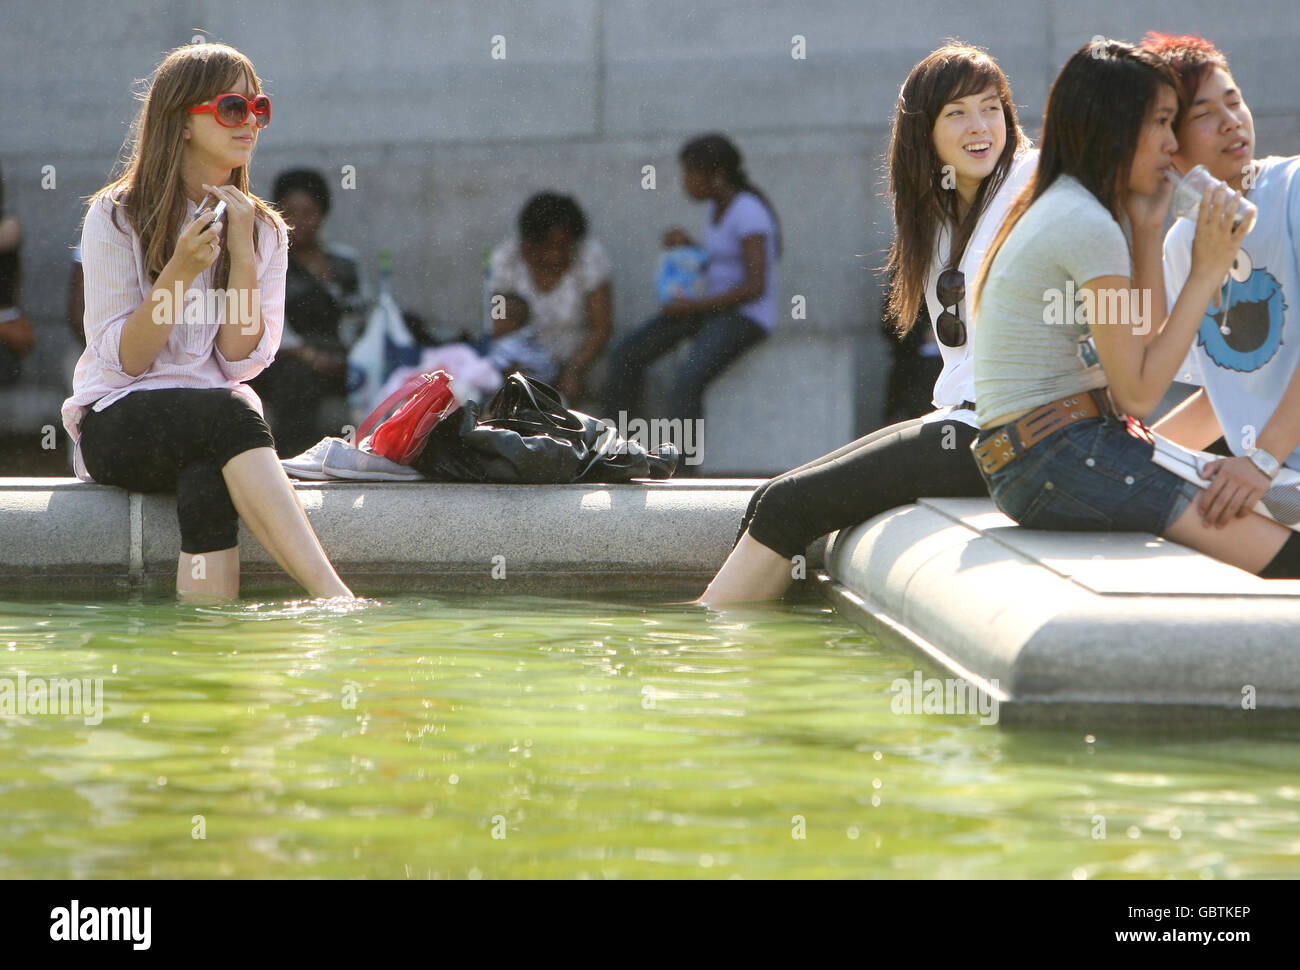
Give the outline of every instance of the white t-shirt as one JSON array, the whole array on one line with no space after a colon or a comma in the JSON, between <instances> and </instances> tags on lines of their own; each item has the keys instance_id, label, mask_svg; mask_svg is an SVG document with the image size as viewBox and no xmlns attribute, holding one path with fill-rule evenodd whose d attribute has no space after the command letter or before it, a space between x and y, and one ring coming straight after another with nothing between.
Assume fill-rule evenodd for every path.
<instances>
[{"instance_id":1,"label":"white t-shirt","mask_svg":"<svg viewBox=\"0 0 1300 970\"><path fill-rule=\"evenodd\" d=\"M1256 177L1246 196L1259 207L1257 223L1243 241L1233 267L1220 291L1220 310L1206 308L1198 333L1177 380L1203 384L1233 454L1246 454L1275 411L1290 380L1300 363L1300 334L1287 334L1286 323L1297 320L1295 306L1300 297L1300 156L1258 159ZM1168 304L1171 309L1189 276L1195 223L1179 218L1164 239L1164 267ZM1300 469L1299 447L1290 456L1275 456L1290 468Z\"/></svg>"},{"instance_id":2,"label":"white t-shirt","mask_svg":"<svg viewBox=\"0 0 1300 970\"><path fill-rule=\"evenodd\" d=\"M712 297L732 290L744 281L745 275L742 240L748 236L763 235L766 262L765 287L762 295L754 301L736 307L736 311L755 322L770 334L776 326L776 223L766 205L753 192L743 191L733 197L719 222L715 226L713 219L716 203L709 202L703 246L708 254L705 296Z\"/></svg>"},{"instance_id":3,"label":"white t-shirt","mask_svg":"<svg viewBox=\"0 0 1300 970\"><path fill-rule=\"evenodd\" d=\"M937 320L944 310L937 297L937 281L947 264L951 239L951 228L943 224L937 235L925 292L935 342L943 359L943 369L936 381L932 403L938 410L924 417L925 424L951 417L978 428L973 410L954 411L963 401L975 401L973 344L974 330L964 299L956 310L968 329L965 345L951 349L937 339ZM1032 178L1036 168L1039 152L1032 148L1015 158L1002 185L989 202L974 229L958 266L964 276L968 294L972 288L984 257L1016 196Z\"/></svg>"},{"instance_id":4,"label":"white t-shirt","mask_svg":"<svg viewBox=\"0 0 1300 970\"><path fill-rule=\"evenodd\" d=\"M488 284L489 292L501 294L515 292L529 304L528 330L533 332L557 364L563 365L573 358L585 340L587 333L586 296L610 279L611 264L603 248L595 238L589 235L578 245L573 264L555 287L545 292L537 291L520 251L520 239L512 234L491 252Z\"/></svg>"}]
</instances>

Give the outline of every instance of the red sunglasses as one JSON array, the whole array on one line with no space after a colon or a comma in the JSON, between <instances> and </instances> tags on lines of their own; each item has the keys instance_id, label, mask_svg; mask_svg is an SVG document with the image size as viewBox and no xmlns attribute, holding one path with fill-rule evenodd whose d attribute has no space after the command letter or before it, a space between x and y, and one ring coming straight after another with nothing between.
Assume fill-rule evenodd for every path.
<instances>
[{"instance_id":1,"label":"red sunglasses","mask_svg":"<svg viewBox=\"0 0 1300 970\"><path fill-rule=\"evenodd\" d=\"M256 126L260 129L268 126L271 118L271 102L269 97L263 94L256 96L251 100L239 93L226 93L218 96L207 103L189 108L189 114L212 113L223 127L236 128L242 126L250 113L254 116Z\"/></svg>"}]
</instances>

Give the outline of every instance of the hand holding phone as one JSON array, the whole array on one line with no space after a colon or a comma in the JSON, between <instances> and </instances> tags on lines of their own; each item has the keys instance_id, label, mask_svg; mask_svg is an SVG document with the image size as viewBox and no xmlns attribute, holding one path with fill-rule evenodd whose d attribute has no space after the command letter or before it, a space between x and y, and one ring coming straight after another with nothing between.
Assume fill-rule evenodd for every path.
<instances>
[{"instance_id":1,"label":"hand holding phone","mask_svg":"<svg viewBox=\"0 0 1300 970\"><path fill-rule=\"evenodd\" d=\"M181 277L190 282L214 262L220 251L221 234L218 221L226 208L225 200L218 201L215 207L211 206L214 196L209 195L202 200L192 221L183 229L172 258ZM210 209L212 216L211 221L199 218Z\"/></svg>"},{"instance_id":2,"label":"hand holding phone","mask_svg":"<svg viewBox=\"0 0 1300 970\"><path fill-rule=\"evenodd\" d=\"M219 220L226 210L227 204L225 200L219 200L213 210L213 217L212 222ZM211 194L207 194L203 199L195 215L196 219L206 211L214 198Z\"/></svg>"}]
</instances>

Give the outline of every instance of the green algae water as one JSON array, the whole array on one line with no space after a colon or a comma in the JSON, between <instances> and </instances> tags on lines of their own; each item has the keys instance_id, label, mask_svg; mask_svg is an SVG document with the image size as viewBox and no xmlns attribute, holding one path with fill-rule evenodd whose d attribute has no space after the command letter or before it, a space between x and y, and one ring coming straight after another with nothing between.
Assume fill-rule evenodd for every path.
<instances>
[{"instance_id":1,"label":"green algae water","mask_svg":"<svg viewBox=\"0 0 1300 970\"><path fill-rule=\"evenodd\" d=\"M282 600L202 608L141 596L81 604L54 601L0 602L0 680L13 694L17 680L102 679L102 710L75 716L25 709L0 716L0 871L6 878L644 878L899 877L1210 878L1295 876L1300 867L1300 799L1296 733L1247 738L1114 736L1102 725L1067 731L1004 731L973 715L893 714L891 682L913 676L914 661L884 647L816 601L717 614L637 599L581 601L549 597L395 595L351 611Z\"/></svg>"}]
</instances>

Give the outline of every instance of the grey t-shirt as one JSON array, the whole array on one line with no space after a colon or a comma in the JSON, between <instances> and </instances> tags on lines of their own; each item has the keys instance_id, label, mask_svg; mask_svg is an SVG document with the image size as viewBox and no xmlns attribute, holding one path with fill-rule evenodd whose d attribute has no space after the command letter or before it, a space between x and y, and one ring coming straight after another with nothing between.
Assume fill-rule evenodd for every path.
<instances>
[{"instance_id":1,"label":"grey t-shirt","mask_svg":"<svg viewBox=\"0 0 1300 970\"><path fill-rule=\"evenodd\" d=\"M1103 205L1075 178L1063 174L1035 201L1009 234L990 268L977 309L974 342L977 419L981 425L1004 414L1033 407L1073 394L1109 384L1090 344L1079 292L1081 285L1100 276L1131 276L1130 252L1122 229Z\"/></svg>"}]
</instances>

